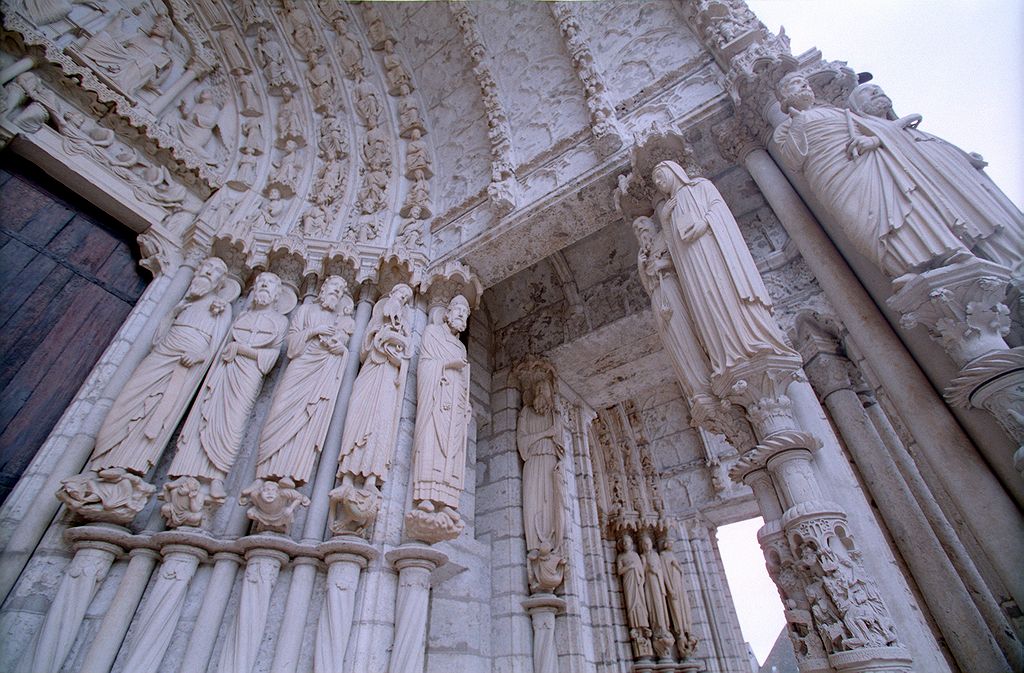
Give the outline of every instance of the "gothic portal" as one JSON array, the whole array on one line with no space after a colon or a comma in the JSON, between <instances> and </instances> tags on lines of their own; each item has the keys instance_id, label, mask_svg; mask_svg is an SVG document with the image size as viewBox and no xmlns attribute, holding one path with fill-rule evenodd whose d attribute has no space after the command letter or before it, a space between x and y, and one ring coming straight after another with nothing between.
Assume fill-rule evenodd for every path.
<instances>
[{"instance_id":1,"label":"gothic portal","mask_svg":"<svg viewBox=\"0 0 1024 673\"><path fill-rule=\"evenodd\" d=\"M23 472L0 508L0 672L133 673L749 672L733 603L724 575L715 528L761 515L758 540L785 609L787 639L801 673L1022 671L1024 505L1024 216L985 175L983 160L928 133L927 117L904 113L869 76L813 51L795 55L738 0L377 2L319 0L4 0L0 52L3 225L4 295L3 344L45 323L62 345L4 353L0 446L6 471ZM83 291L108 292L123 304L42 298L48 265L81 277ZM136 238L149 283L133 280L124 242L92 256L108 231ZM68 201L31 196L46 183L41 170ZM71 220L79 243L59 243ZM78 206L98 214L69 220Z\"/></svg>"}]
</instances>

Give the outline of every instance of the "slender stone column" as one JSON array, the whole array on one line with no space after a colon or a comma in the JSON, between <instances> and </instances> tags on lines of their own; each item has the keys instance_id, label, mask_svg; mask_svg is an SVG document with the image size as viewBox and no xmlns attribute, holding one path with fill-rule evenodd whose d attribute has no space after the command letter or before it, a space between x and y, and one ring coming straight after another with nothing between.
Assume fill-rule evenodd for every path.
<instances>
[{"instance_id":1,"label":"slender stone column","mask_svg":"<svg viewBox=\"0 0 1024 673\"><path fill-rule=\"evenodd\" d=\"M199 565L208 556L205 551L189 544L168 544L161 550L164 557L157 579L149 593L138 621L139 625L128 648L129 654L124 668L129 671L143 671L156 670L163 659L184 605L189 584ZM176 532L157 534L170 536L181 535Z\"/></svg>"},{"instance_id":2,"label":"slender stone column","mask_svg":"<svg viewBox=\"0 0 1024 673\"><path fill-rule=\"evenodd\" d=\"M356 594L362 569L377 555L377 551L362 539L353 535L337 536L320 547L326 554L325 560L328 567L324 602L319 619L314 652L314 673L341 673L343 667L353 620Z\"/></svg>"},{"instance_id":3,"label":"slender stone column","mask_svg":"<svg viewBox=\"0 0 1024 673\"><path fill-rule=\"evenodd\" d=\"M91 601L115 559L123 550L116 545L102 541L88 540L75 544L75 555L65 570L59 586L43 624L20 661L18 671L56 671L60 669L74 642ZM122 527L111 524L97 524L97 526L123 531Z\"/></svg>"},{"instance_id":4,"label":"slender stone column","mask_svg":"<svg viewBox=\"0 0 1024 673\"><path fill-rule=\"evenodd\" d=\"M388 669L388 673L421 673L424 669L430 586L430 573L448 561L447 554L421 544L412 543L402 545L386 554L386 559L398 570L398 587L396 600L394 641Z\"/></svg>"},{"instance_id":5,"label":"slender stone column","mask_svg":"<svg viewBox=\"0 0 1024 673\"><path fill-rule=\"evenodd\" d=\"M1020 643L1014 635L1012 627L1001 613L989 614L998 621L988 623L980 610L989 606L985 596L974 597L948 556L866 412L856 390L857 373L853 365L842 353L838 342L819 324L798 318L798 326L807 374L820 399L825 403L835 423L918 586L952 654L963 669L999 670L1024 668Z\"/></svg>"},{"instance_id":6,"label":"slender stone column","mask_svg":"<svg viewBox=\"0 0 1024 673\"><path fill-rule=\"evenodd\" d=\"M185 294L200 260L189 256L168 283L162 276L153 280L101 359L93 373L105 364L116 369L103 386L101 395L93 403L87 416L70 440L44 444L33 465L51 452L58 455L45 477L37 481L24 477L4 504L12 507L24 497L32 498L32 504L18 514L19 520L0 554L0 597L7 597L60 506L60 502L53 496L64 478L79 472L88 459L94 447L96 436L114 401L138 365L148 353L155 333L164 317ZM125 333L133 334L124 353L118 359L113 351ZM35 495L22 495L21 488L35 487ZM72 405L79 403L81 390ZM5 514L11 510L4 506ZM148 313L143 308L152 308ZM60 429L60 422L54 433Z\"/></svg>"},{"instance_id":7,"label":"slender stone column","mask_svg":"<svg viewBox=\"0 0 1024 673\"><path fill-rule=\"evenodd\" d=\"M90 646L84 657L81 669L82 673L108 673L111 669L145 591L160 554L154 550L143 548L136 548L129 553L129 562L116 593Z\"/></svg>"},{"instance_id":8,"label":"slender stone column","mask_svg":"<svg viewBox=\"0 0 1024 673\"><path fill-rule=\"evenodd\" d=\"M1020 512L978 451L957 422L849 267L768 153L754 145L748 145L739 156L801 254L840 319L850 332L849 337L865 359L919 447L921 457L925 458L949 495L1002 581L1009 587L1017 587L1022 579L1016 561L1020 554L1007 554L1005 545L1019 540L1022 521ZM957 471L948 470L947 465L957 465Z\"/></svg>"},{"instance_id":9,"label":"slender stone column","mask_svg":"<svg viewBox=\"0 0 1024 673\"><path fill-rule=\"evenodd\" d=\"M303 542L317 544L323 539L329 511L329 493L335 483L335 473L345 419L354 383L360 364L358 353L369 322L377 288L365 283L361 289L355 316L355 327L348 344L349 356L319 461L310 499L311 503L304 523ZM308 612L317 570L317 563L297 563L293 570L286 603L282 629L278 636L275 654L271 669L283 673L294 673L298 664L304 629L288 626L294 624L303 625ZM357 587L358 576L357 572L351 589L353 597ZM329 664L340 668L341 661ZM349 629L351 625L351 612L348 617ZM343 659L344 644L340 648ZM361 568L367 563L364 558Z\"/></svg>"},{"instance_id":10,"label":"slender stone column","mask_svg":"<svg viewBox=\"0 0 1024 673\"><path fill-rule=\"evenodd\" d=\"M535 673L555 673L559 672L557 647L555 636L555 616L566 609L566 601L551 594L538 593L523 601L522 606L530 613L533 630L533 660Z\"/></svg>"},{"instance_id":11,"label":"slender stone column","mask_svg":"<svg viewBox=\"0 0 1024 673\"><path fill-rule=\"evenodd\" d=\"M218 669L219 673L250 673L253 669L266 626L272 592L282 567L288 560L288 555L280 550L268 548L261 545L246 552L245 557L247 562L237 615L228 633L222 652Z\"/></svg>"},{"instance_id":12,"label":"slender stone column","mask_svg":"<svg viewBox=\"0 0 1024 673\"><path fill-rule=\"evenodd\" d=\"M195 622L179 669L179 673L193 673L206 671L234 583L237 572L243 558L237 554L229 552L220 552L213 555L214 565L200 611Z\"/></svg>"}]
</instances>

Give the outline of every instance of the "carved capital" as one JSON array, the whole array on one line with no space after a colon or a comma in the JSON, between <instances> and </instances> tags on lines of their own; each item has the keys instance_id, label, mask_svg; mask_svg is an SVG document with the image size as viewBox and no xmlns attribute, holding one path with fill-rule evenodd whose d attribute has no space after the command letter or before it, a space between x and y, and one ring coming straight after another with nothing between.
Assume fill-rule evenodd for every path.
<instances>
[{"instance_id":1,"label":"carved capital","mask_svg":"<svg viewBox=\"0 0 1024 673\"><path fill-rule=\"evenodd\" d=\"M482 294L482 286L476 275L468 265L456 260L450 260L442 264L433 267L426 272L421 291L427 296L430 306L436 306L447 305L455 296L460 295L466 299L471 309L475 309L479 305L479 301Z\"/></svg>"},{"instance_id":2,"label":"carved capital","mask_svg":"<svg viewBox=\"0 0 1024 673\"><path fill-rule=\"evenodd\" d=\"M1003 303L1010 280L1010 273L1005 267L972 256L966 260L915 275L909 278L886 303L901 315L900 323L903 328L910 329L920 324L926 328L932 338L939 342L958 366L963 367L973 360L994 351L1004 350L1008 347L1003 337L1010 331L1009 308Z\"/></svg>"},{"instance_id":3,"label":"carved capital","mask_svg":"<svg viewBox=\"0 0 1024 673\"><path fill-rule=\"evenodd\" d=\"M754 150L763 148L761 144L755 140L741 122L734 118L712 127L712 133L717 147L723 158L732 163L742 165L747 155Z\"/></svg>"},{"instance_id":4,"label":"carved capital","mask_svg":"<svg viewBox=\"0 0 1024 673\"><path fill-rule=\"evenodd\" d=\"M741 362L714 379L712 387L716 394L744 407L757 436L763 439L777 432L796 429L797 425L792 413L792 404L786 393L790 383L802 379L799 356L766 354Z\"/></svg>"},{"instance_id":5,"label":"carved capital","mask_svg":"<svg viewBox=\"0 0 1024 673\"><path fill-rule=\"evenodd\" d=\"M951 382L944 395L951 404L966 408L972 407L985 409L993 415L1011 438L1021 446L1015 454L1015 468L1024 473L1024 346L1011 349L992 352L968 363Z\"/></svg>"}]
</instances>

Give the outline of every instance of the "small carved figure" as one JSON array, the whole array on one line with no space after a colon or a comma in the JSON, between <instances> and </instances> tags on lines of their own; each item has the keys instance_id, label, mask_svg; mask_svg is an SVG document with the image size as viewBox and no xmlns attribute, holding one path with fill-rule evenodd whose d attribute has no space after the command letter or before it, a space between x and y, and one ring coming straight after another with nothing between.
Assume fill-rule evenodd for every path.
<instances>
[{"instance_id":1,"label":"small carved figure","mask_svg":"<svg viewBox=\"0 0 1024 673\"><path fill-rule=\"evenodd\" d=\"M259 27L258 32L258 41L255 47L255 52L258 63L265 69L267 83L271 93L281 94L286 91L290 93L297 88L286 65L283 49L280 44L265 27Z\"/></svg>"},{"instance_id":2,"label":"small carved figure","mask_svg":"<svg viewBox=\"0 0 1024 673\"><path fill-rule=\"evenodd\" d=\"M255 522L254 532L274 532L287 534L299 506L309 506L310 499L299 492L290 478L285 477L278 481L261 479L257 478L250 486L241 492L239 500L240 505L252 505L247 511L248 518Z\"/></svg>"},{"instance_id":3,"label":"small carved figure","mask_svg":"<svg viewBox=\"0 0 1024 673\"><path fill-rule=\"evenodd\" d=\"M384 47L385 54L383 60L385 71L385 77L388 84L388 93L395 96L406 96L413 91L412 79L408 72L404 67L394 51L394 43L390 40L386 40Z\"/></svg>"},{"instance_id":4,"label":"small carved figure","mask_svg":"<svg viewBox=\"0 0 1024 673\"><path fill-rule=\"evenodd\" d=\"M178 122L178 135L185 144L199 153L203 158L208 160L212 159L212 150L208 146L218 126L221 112L221 108L214 101L212 92L208 89L202 89L194 97L195 104L189 109L186 101L182 100L178 107L181 118Z\"/></svg>"},{"instance_id":5,"label":"small carved figure","mask_svg":"<svg viewBox=\"0 0 1024 673\"><path fill-rule=\"evenodd\" d=\"M240 114L245 117L263 117L263 107L259 96L250 78L245 76L238 78L239 94L242 102Z\"/></svg>"},{"instance_id":6,"label":"small carved figure","mask_svg":"<svg viewBox=\"0 0 1024 673\"><path fill-rule=\"evenodd\" d=\"M256 156L262 155L264 152L265 140L262 125L262 120L255 118L245 118L242 124L243 143L240 149L241 153Z\"/></svg>"},{"instance_id":7,"label":"small carved figure","mask_svg":"<svg viewBox=\"0 0 1024 673\"><path fill-rule=\"evenodd\" d=\"M312 61L307 77L311 86L311 95L313 99L315 108L318 112L325 113L335 105L335 92L333 75L329 65L326 61Z\"/></svg>"},{"instance_id":8,"label":"small carved figure","mask_svg":"<svg viewBox=\"0 0 1024 673\"><path fill-rule=\"evenodd\" d=\"M276 123L277 135L274 146L284 150L289 141L294 142L297 147L304 147L306 143L303 131L304 125L299 101L294 96L290 90L286 89L281 92L282 100L279 109Z\"/></svg>"},{"instance_id":9,"label":"small carved figure","mask_svg":"<svg viewBox=\"0 0 1024 673\"><path fill-rule=\"evenodd\" d=\"M409 140L406 145L406 177L411 180L427 180L433 176L432 165L428 152L426 143L422 140L420 131L414 128L408 136Z\"/></svg>"}]
</instances>

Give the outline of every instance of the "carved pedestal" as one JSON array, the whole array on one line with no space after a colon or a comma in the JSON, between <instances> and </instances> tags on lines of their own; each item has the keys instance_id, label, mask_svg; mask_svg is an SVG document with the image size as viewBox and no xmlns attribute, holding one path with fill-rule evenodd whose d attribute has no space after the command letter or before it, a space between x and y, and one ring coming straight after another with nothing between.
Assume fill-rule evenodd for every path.
<instances>
[{"instance_id":1,"label":"carved pedestal","mask_svg":"<svg viewBox=\"0 0 1024 673\"><path fill-rule=\"evenodd\" d=\"M1014 456L1015 468L1024 471L1024 348L1009 349L1005 339L1010 330L1010 311L1004 302L1011 279L1010 271L998 264L972 257L963 261L913 276L887 301L901 316L901 325L908 329L923 324L931 337L940 343L960 370L959 374L950 384L945 394L948 401L957 406L980 408L990 412L1019 447Z\"/></svg>"},{"instance_id":2,"label":"carved pedestal","mask_svg":"<svg viewBox=\"0 0 1024 673\"><path fill-rule=\"evenodd\" d=\"M208 556L204 550L187 544L171 544L162 548L164 559L160 567L157 581L150 591L142 610L139 623L129 650L129 657L125 665L127 670L156 670L163 659L184 605L189 584L199 565Z\"/></svg>"},{"instance_id":3,"label":"carved pedestal","mask_svg":"<svg viewBox=\"0 0 1024 673\"><path fill-rule=\"evenodd\" d=\"M325 595L317 630L314 654L314 673L334 673L342 671L354 614L355 598L362 570L368 562L377 556L377 551L363 540L353 535L335 537L321 546L327 566L327 573Z\"/></svg>"},{"instance_id":4,"label":"carved pedestal","mask_svg":"<svg viewBox=\"0 0 1024 673\"><path fill-rule=\"evenodd\" d=\"M745 408L760 443L744 453L730 475L752 486L767 523L758 534L771 576L776 583L785 606L790 636L802 670L828 670L828 666L851 671L909 671L911 660L898 641L895 626L877 588L865 572L842 508L823 499L812 464L812 452L820 446L819 439L799 429L786 390L790 382L799 377L799 360L770 356L742 363L720 377L714 384L717 389Z\"/></svg>"},{"instance_id":5,"label":"carved pedestal","mask_svg":"<svg viewBox=\"0 0 1024 673\"><path fill-rule=\"evenodd\" d=\"M218 669L222 673L250 673L255 663L266 624L273 590L282 566L288 561L288 554L277 549L254 545L245 555L247 561L237 616L229 633L222 652ZM249 542L254 544L259 536L253 536Z\"/></svg>"},{"instance_id":6,"label":"carved pedestal","mask_svg":"<svg viewBox=\"0 0 1024 673\"><path fill-rule=\"evenodd\" d=\"M421 544L405 544L387 553L385 558L398 570L398 587L396 600L394 641L389 666L389 673L420 673L424 668L430 585L430 573L448 561L446 554Z\"/></svg>"},{"instance_id":7,"label":"carved pedestal","mask_svg":"<svg viewBox=\"0 0 1024 673\"><path fill-rule=\"evenodd\" d=\"M533 630L533 654L534 670L538 673L558 673L558 656L555 635L556 614L565 610L566 602L552 594L538 593L523 601L522 606L530 613Z\"/></svg>"},{"instance_id":8,"label":"carved pedestal","mask_svg":"<svg viewBox=\"0 0 1024 673\"><path fill-rule=\"evenodd\" d=\"M75 544L75 554L65 570L56 594L44 621L35 638L21 659L18 670L27 671L56 671L60 669L73 644L91 601L115 559L123 551L116 545L96 539L84 539ZM97 531L102 536L103 528L121 532L123 528L110 524L99 524L87 528Z\"/></svg>"}]
</instances>

